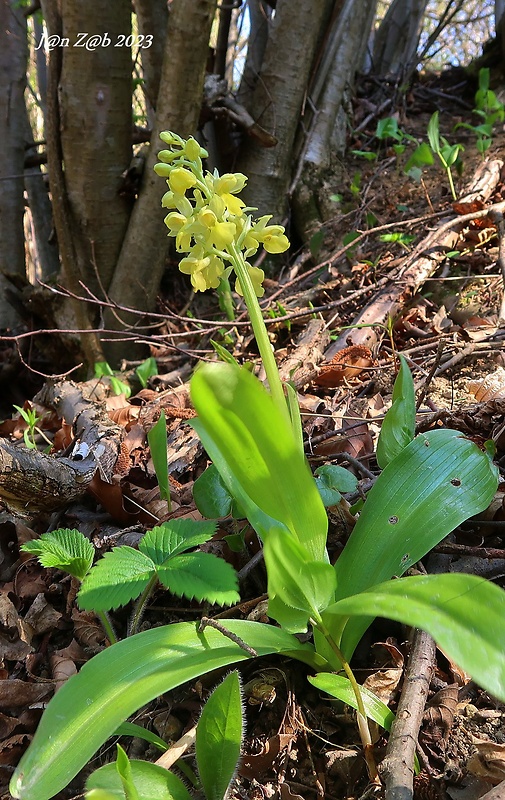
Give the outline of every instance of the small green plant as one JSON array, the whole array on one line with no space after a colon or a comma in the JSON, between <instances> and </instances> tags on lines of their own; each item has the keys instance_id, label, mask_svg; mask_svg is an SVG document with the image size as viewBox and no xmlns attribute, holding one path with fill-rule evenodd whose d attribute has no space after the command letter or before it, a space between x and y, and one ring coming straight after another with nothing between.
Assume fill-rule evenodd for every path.
<instances>
[{"instance_id":1,"label":"small green plant","mask_svg":"<svg viewBox=\"0 0 505 800\"><path fill-rule=\"evenodd\" d=\"M112 370L108 362L96 362L94 366L94 377L100 379L103 377L109 377L111 388L115 395L124 394L125 398L129 398L131 394L131 389L129 385L117 377Z\"/></svg>"},{"instance_id":2,"label":"small green plant","mask_svg":"<svg viewBox=\"0 0 505 800\"><path fill-rule=\"evenodd\" d=\"M195 752L198 777L184 769L197 789L203 791L206 800L226 800L234 777L240 756L243 733L243 719L241 689L238 673L234 670L215 688L204 705L196 730L196 745ZM117 762L101 766L86 781L86 800L115 800L119 796L146 800L191 800L191 796L183 782L175 775L158 765L139 760L129 760L124 750L118 745Z\"/></svg>"},{"instance_id":3,"label":"small green plant","mask_svg":"<svg viewBox=\"0 0 505 800\"><path fill-rule=\"evenodd\" d=\"M415 236L407 234L400 232L393 232L389 233L383 234L379 236L380 241L384 242L393 243L397 243L404 249L408 252L410 251L409 245L415 240Z\"/></svg>"},{"instance_id":4,"label":"small green plant","mask_svg":"<svg viewBox=\"0 0 505 800\"><path fill-rule=\"evenodd\" d=\"M436 429L414 437L415 404L412 376L402 356L391 407L383 424L377 455L382 471L368 495L345 548L332 567L326 549L328 520L320 490L340 492L340 477L321 473L319 489L303 453L293 390L286 386L287 403L270 348L269 392L250 371L232 362L203 364L191 379L191 397L198 416L191 421L230 496L263 542L269 602L268 614L280 627L243 620L227 620L225 631L190 623L176 623L136 634L99 653L62 687L48 705L31 744L11 780L10 794L23 800L47 800L62 789L127 717L155 697L201 674L257 656L276 653L305 662L315 674L314 685L354 706L370 777L377 775L367 717L389 727L391 713L358 684L350 664L354 649L376 615L425 629L445 652L491 694L505 701L505 635L502 622L505 612L505 592L488 581L466 574L401 576L464 520L488 507L498 485L498 474L489 455L456 430ZM177 146L165 155L163 175L168 175L171 188L165 204L180 209L167 223L179 240L179 248L193 253L186 266L202 289L207 287L207 273L215 247L226 245L222 252L241 279L247 267L238 253L238 241L247 249L247 234L255 228L231 198L227 204L215 187L238 187L242 180L230 175L224 185L216 174L205 177L195 159L202 151L167 132L164 140ZM162 568L156 543L130 557L148 564L140 573L141 591ZM256 298L249 294L257 331L262 331ZM271 226L276 248L286 245L277 226ZM301 643L295 634L312 632L313 641ZM130 580L128 590L119 589L121 599L133 595ZM216 212L207 216L207 204L213 202ZM194 194L192 203L184 194L192 186Z\"/></svg>"},{"instance_id":5,"label":"small green plant","mask_svg":"<svg viewBox=\"0 0 505 800\"><path fill-rule=\"evenodd\" d=\"M160 498L167 501L169 512L171 508L170 490L168 472L167 436L165 410L162 409L158 420L149 431L147 436L148 442L160 492Z\"/></svg>"},{"instance_id":6,"label":"small green plant","mask_svg":"<svg viewBox=\"0 0 505 800\"><path fill-rule=\"evenodd\" d=\"M149 378L158 375L158 369L156 361L153 357L149 357L149 358L142 362L135 370L141 384L142 388L146 388L148 383Z\"/></svg>"},{"instance_id":7,"label":"small green plant","mask_svg":"<svg viewBox=\"0 0 505 800\"><path fill-rule=\"evenodd\" d=\"M137 600L130 627L130 632L136 631L147 601L158 582L175 595L206 602L228 605L239 601L236 573L228 563L212 554L187 551L208 541L215 533L216 523L212 521L200 521L176 519L148 531L139 542L138 550L125 545L119 546L108 552L92 566L95 548L78 530L57 529L21 546L24 551L37 556L41 564L65 570L82 582L77 596L79 605L83 610L91 610L103 617L103 613L127 604L132 600Z\"/></svg>"},{"instance_id":8,"label":"small green plant","mask_svg":"<svg viewBox=\"0 0 505 800\"><path fill-rule=\"evenodd\" d=\"M34 408L25 408L15 405L13 407L17 410L27 426L23 431L23 437L25 444L28 449L37 449L37 444L35 440L35 434L37 433L47 442L49 450L52 446L52 443L45 435L38 425L41 419Z\"/></svg>"},{"instance_id":9,"label":"small green plant","mask_svg":"<svg viewBox=\"0 0 505 800\"><path fill-rule=\"evenodd\" d=\"M442 165L446 172L453 200L456 201L457 197L451 168L455 165L458 159L460 151L464 150L464 146L458 143L451 145L446 138L440 135L439 126L439 112L436 110L430 119L427 131L430 146L434 154L437 155Z\"/></svg>"},{"instance_id":10,"label":"small green plant","mask_svg":"<svg viewBox=\"0 0 505 800\"><path fill-rule=\"evenodd\" d=\"M473 131L477 137L476 144L478 151L484 156L487 151L491 146L493 137L493 127L498 122L502 123L505 119L505 108L503 104L489 87L490 75L489 68L481 68L479 71L479 87L475 95L475 106L472 112L481 118L482 122L478 125L472 125L468 123L458 123L455 128L456 131L460 127Z\"/></svg>"}]
</instances>

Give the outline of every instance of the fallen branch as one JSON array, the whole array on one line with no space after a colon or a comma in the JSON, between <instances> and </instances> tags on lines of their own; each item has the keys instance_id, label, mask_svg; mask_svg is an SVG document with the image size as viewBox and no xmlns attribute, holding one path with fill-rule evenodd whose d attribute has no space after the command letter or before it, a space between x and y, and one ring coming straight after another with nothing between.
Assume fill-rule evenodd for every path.
<instances>
[{"instance_id":1,"label":"fallen branch","mask_svg":"<svg viewBox=\"0 0 505 800\"><path fill-rule=\"evenodd\" d=\"M352 344L372 347L378 339L374 327L367 327L379 324L386 325L389 318L394 318L407 302L436 270L441 262L446 258L446 252L455 248L460 231L464 224L497 212L503 213L505 206L503 201L480 211L458 216L447 220L440 225L413 249L399 268L390 274L387 286L379 291L354 320L352 325L359 325L364 327L344 331L325 353L325 357L329 360L340 350ZM476 173L473 181L461 202L467 203L477 199L485 200L489 198L497 185L503 165L502 161L486 162Z\"/></svg>"},{"instance_id":2,"label":"fallen branch","mask_svg":"<svg viewBox=\"0 0 505 800\"><path fill-rule=\"evenodd\" d=\"M433 639L425 632L416 630L414 637L403 688L388 744L386 755L379 768L385 783L385 800L413 800L414 759L418 734L421 724L435 659L436 648Z\"/></svg>"}]
</instances>

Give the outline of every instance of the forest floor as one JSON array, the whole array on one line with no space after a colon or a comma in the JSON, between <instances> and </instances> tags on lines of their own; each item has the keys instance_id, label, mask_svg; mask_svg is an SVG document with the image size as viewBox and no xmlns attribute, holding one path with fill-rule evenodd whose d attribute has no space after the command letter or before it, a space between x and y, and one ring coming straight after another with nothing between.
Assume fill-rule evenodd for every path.
<instances>
[{"instance_id":1,"label":"forest floor","mask_svg":"<svg viewBox=\"0 0 505 800\"><path fill-rule=\"evenodd\" d=\"M378 472L375 451L382 418L389 405L400 353L412 369L419 401L418 431L443 425L459 429L479 443L494 438L498 466L505 464L505 330L502 319L503 277L499 267L500 228L482 216L459 224L458 220L505 199L504 169L505 133L499 125L486 158L496 172L482 179L480 195L453 205L444 171L436 164L425 169L420 184L406 177L396 155L391 144L373 140L376 117L349 144L354 150L380 149L376 162L354 154L345 162L349 181L335 189L335 216L289 262L278 280L267 280L264 302L278 362L288 377L292 367L303 417L306 452L312 467L339 462L354 471L364 492ZM110 419L124 430L119 457L110 483L97 472L84 495L54 508L42 489L36 496L28 483L15 498L0 481L5 508L0 517L0 792L7 799L9 779L37 726L43 709L59 685L108 644L96 617L77 608L74 583L62 571L42 567L18 547L51 528L78 528L101 553L118 544L136 545L145 530L171 517L202 518L193 503L192 486L209 461L186 419L192 417L187 382L198 357L212 357L211 337L241 360L258 360L250 330L242 315L236 325L226 323L211 294L189 300L186 280L175 272L160 303L167 346L151 341L151 351L159 370L141 390L131 364L121 379L132 378L132 397L112 394L107 377L73 386L66 377L48 392L42 377L28 396L26 372L3 394L39 415L38 425L60 453L72 444L72 403L104 403ZM239 668L246 690L244 755L231 796L237 800L384 797L382 788L369 786L354 714L342 704L329 702L305 680L306 669L284 657L247 661ZM437 652L427 705L417 742L422 771L414 781L416 799L478 800L505 778L505 707L483 691L441 653ZM178 621L195 621L204 615L265 621L266 581L262 561L250 563L260 545L249 531L243 552L231 552L223 538L236 529L233 520L223 519L208 549L229 561L241 574L241 604L223 612L181 600L160 589L151 599L142 621L142 629ZM401 128L424 142L431 113L439 109L441 132L452 142L463 142L463 175L455 178L460 198L483 169L472 132L453 129L458 121L472 122L472 95L460 85L432 81L416 85L398 119ZM503 582L505 571L505 530L504 485L488 511L461 525L422 562L426 571L465 571ZM395 710L401 693L413 634L396 623L377 619L359 647L353 663L358 678ZM195 723L208 693L224 673L205 675L141 708L134 720L172 743ZM172 509L161 499L146 434L165 409ZM58 798L81 796L85 776L116 754L112 739ZM336 510L330 517L330 555L335 559L350 533L351 522ZM2 441L22 445L26 423L3 408ZM159 754L140 739L120 738L130 756L155 761ZM373 110L369 97L356 100L355 127ZM124 608L111 615L120 637L126 635L128 616ZM385 753L387 738L378 728L374 754L379 762ZM451 239L426 239L447 223ZM352 328L368 312L375 326ZM359 236L344 253L345 236L354 231ZM431 270L422 262L429 248L433 258ZM5 365L14 351L2 350Z\"/></svg>"}]
</instances>

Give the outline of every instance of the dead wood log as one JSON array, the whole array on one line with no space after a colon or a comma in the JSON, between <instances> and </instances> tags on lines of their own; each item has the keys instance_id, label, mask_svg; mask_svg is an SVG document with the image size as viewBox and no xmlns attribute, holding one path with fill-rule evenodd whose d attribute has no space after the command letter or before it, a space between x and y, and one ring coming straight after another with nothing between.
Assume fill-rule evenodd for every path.
<instances>
[{"instance_id":1,"label":"dead wood log","mask_svg":"<svg viewBox=\"0 0 505 800\"><path fill-rule=\"evenodd\" d=\"M385 325L388 319L396 316L406 303L435 271L446 256L447 251L455 249L459 234L465 223L479 216L479 213L442 219L438 227L416 246L412 252L403 261L399 268L393 271L389 277L390 283L376 294L353 321L352 325L360 325L364 327L347 330L338 337L325 352L325 357L328 361L340 350L352 344L371 347L377 342L377 332L375 328L365 326L379 323ZM498 159L483 163L476 172L465 196L461 198L460 203L469 203L477 199L485 201L490 197L498 182L504 162ZM498 203L484 211L481 216L495 209L503 210L503 203Z\"/></svg>"},{"instance_id":2,"label":"dead wood log","mask_svg":"<svg viewBox=\"0 0 505 800\"><path fill-rule=\"evenodd\" d=\"M324 359L323 352L329 341L329 335L325 329L324 321L317 319L311 321L303 330L296 341L294 349L288 357L279 367L280 376L283 381L293 381L296 388L300 389L315 378L317 371L317 365Z\"/></svg>"},{"instance_id":3,"label":"dead wood log","mask_svg":"<svg viewBox=\"0 0 505 800\"><path fill-rule=\"evenodd\" d=\"M6 439L0 439L0 501L11 513L27 516L50 512L65 505L85 493L86 488L98 469L103 480L110 482L116 463L121 452L121 445L124 434L123 428L111 421L103 404L96 402L83 393L87 390L69 381L46 384L36 397L35 402L53 408L72 427L74 439L70 447L61 454L49 455L12 443Z\"/></svg>"}]
</instances>

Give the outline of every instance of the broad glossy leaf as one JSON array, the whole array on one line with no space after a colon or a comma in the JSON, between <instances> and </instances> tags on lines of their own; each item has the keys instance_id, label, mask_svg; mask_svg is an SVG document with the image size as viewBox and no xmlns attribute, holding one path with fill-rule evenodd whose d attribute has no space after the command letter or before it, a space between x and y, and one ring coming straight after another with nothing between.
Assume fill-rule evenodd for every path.
<instances>
[{"instance_id":1,"label":"broad glossy leaf","mask_svg":"<svg viewBox=\"0 0 505 800\"><path fill-rule=\"evenodd\" d=\"M217 524L214 520L197 521L189 519L174 519L154 528L146 533L139 543L139 550L147 555L157 565L164 563L169 555L173 556L204 543L211 539L216 530Z\"/></svg>"},{"instance_id":2,"label":"broad glossy leaf","mask_svg":"<svg viewBox=\"0 0 505 800\"><path fill-rule=\"evenodd\" d=\"M361 593L339 601L327 610L328 614L365 616L370 615L393 619L422 629L429 633L446 654L471 675L476 682L500 700L505 701L505 591L488 581L471 575L454 573L443 575L426 575L409 577L381 584Z\"/></svg>"},{"instance_id":3,"label":"broad glossy leaf","mask_svg":"<svg viewBox=\"0 0 505 800\"><path fill-rule=\"evenodd\" d=\"M319 617L319 612L327 607L334 599L336 584L336 578L334 570L330 564L311 560L309 552L288 534L282 531L272 531L266 540L264 546L264 554L268 577L268 591L269 597L268 614L279 622L283 628L292 633L307 631L308 619Z\"/></svg>"},{"instance_id":4,"label":"broad glossy leaf","mask_svg":"<svg viewBox=\"0 0 505 800\"><path fill-rule=\"evenodd\" d=\"M317 688L338 699L357 710L357 702L356 697L349 679L343 676L324 672L312 677L308 677L309 682ZM389 731L395 718L394 713L372 692L363 686L360 686L360 692L367 717L371 719L385 729Z\"/></svg>"},{"instance_id":5,"label":"broad glossy leaf","mask_svg":"<svg viewBox=\"0 0 505 800\"><path fill-rule=\"evenodd\" d=\"M464 520L488 507L497 488L497 472L488 455L457 431L443 429L429 432L418 436L386 467L371 490L348 542L336 564L337 584L336 598L340 599L360 592L393 577L401 575L428 552ZM340 643L349 658L370 620L351 620Z\"/></svg>"},{"instance_id":6,"label":"broad glossy leaf","mask_svg":"<svg viewBox=\"0 0 505 800\"><path fill-rule=\"evenodd\" d=\"M413 440L415 432L415 424L416 410L414 385L412 375L404 357L400 355L400 368L394 384L392 396L392 405L386 414L382 424L377 446L376 456L379 466L383 469Z\"/></svg>"},{"instance_id":7,"label":"broad glossy leaf","mask_svg":"<svg viewBox=\"0 0 505 800\"><path fill-rule=\"evenodd\" d=\"M164 693L207 672L249 659L250 655L244 649L215 629L208 627L200 635L193 623L179 623L143 632L121 641L104 650L85 664L79 673L68 680L51 700L41 719L33 740L14 773L10 786L11 796L25 800L48 800L65 787L121 723L142 706ZM326 663L315 654L311 645L300 643L296 638L276 627L253 622L231 620L226 622L226 628L246 642L260 655L280 653L302 660L319 671Z\"/></svg>"},{"instance_id":8,"label":"broad glossy leaf","mask_svg":"<svg viewBox=\"0 0 505 800\"><path fill-rule=\"evenodd\" d=\"M141 800L192 800L191 796L183 783L178 777L162 767L146 761L136 760L130 760L131 778ZM125 796L120 778L115 763L109 763L96 770L86 781L86 800L93 800L100 797L95 792L104 792L108 797L120 800L124 800Z\"/></svg>"},{"instance_id":9,"label":"broad glossy leaf","mask_svg":"<svg viewBox=\"0 0 505 800\"><path fill-rule=\"evenodd\" d=\"M427 133L431 149L432 149L434 153L439 153L440 149L439 124L439 113L437 110L432 116L428 124Z\"/></svg>"},{"instance_id":10,"label":"broad glossy leaf","mask_svg":"<svg viewBox=\"0 0 505 800\"><path fill-rule=\"evenodd\" d=\"M240 596L238 592L238 580L236 572L229 563L214 555L209 553L196 552L177 556L171 559L163 566L158 569L159 580L174 594L196 600L200 602L205 600L213 604L228 605L240 602Z\"/></svg>"},{"instance_id":11,"label":"broad glossy leaf","mask_svg":"<svg viewBox=\"0 0 505 800\"><path fill-rule=\"evenodd\" d=\"M196 756L199 776L203 786L207 800L223 800L236 771L241 752L243 725L241 692L238 672L232 671L213 691L205 705L198 723L196 735Z\"/></svg>"},{"instance_id":12,"label":"broad glossy leaf","mask_svg":"<svg viewBox=\"0 0 505 800\"><path fill-rule=\"evenodd\" d=\"M268 535L270 527L285 527L307 548L315 560L324 560L327 529L327 516L308 465L290 425L260 381L245 369L222 363L201 365L191 380L191 396L198 415L193 425L228 488L243 508L252 524L262 536Z\"/></svg>"}]
</instances>

